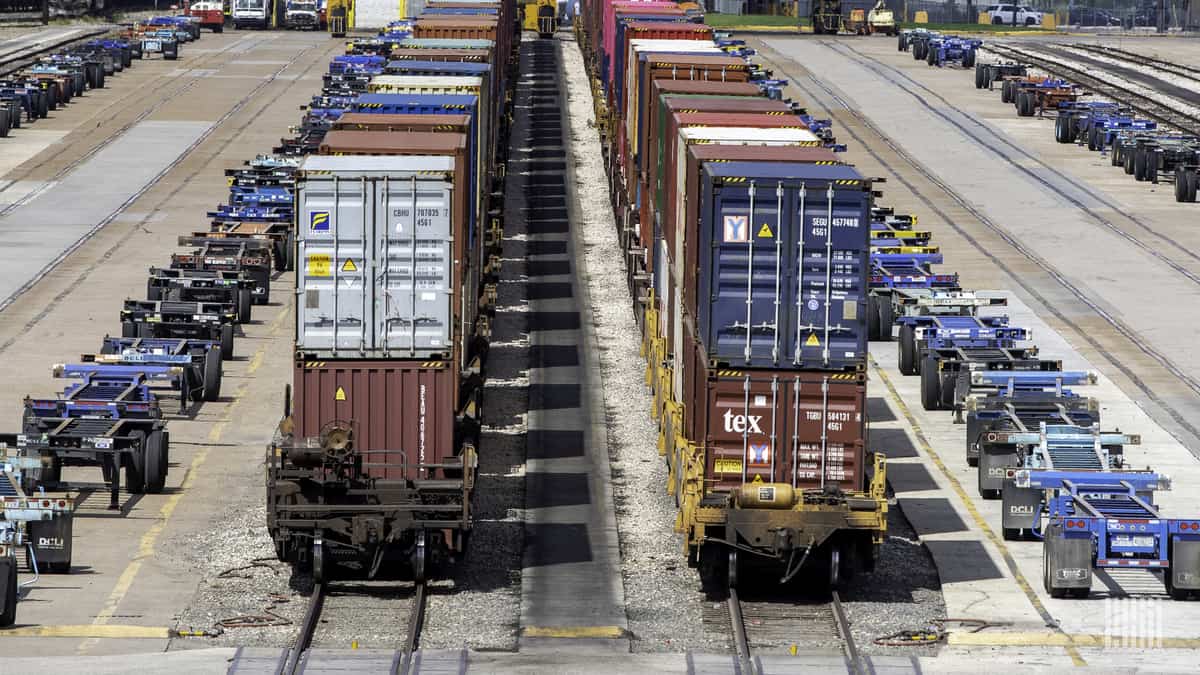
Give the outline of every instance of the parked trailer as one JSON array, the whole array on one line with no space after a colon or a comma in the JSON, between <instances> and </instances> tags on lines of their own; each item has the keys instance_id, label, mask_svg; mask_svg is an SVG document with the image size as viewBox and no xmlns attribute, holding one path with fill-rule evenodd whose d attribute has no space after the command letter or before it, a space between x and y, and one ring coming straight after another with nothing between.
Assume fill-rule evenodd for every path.
<instances>
[{"instance_id":1,"label":"parked trailer","mask_svg":"<svg viewBox=\"0 0 1200 675\"><path fill-rule=\"evenodd\" d=\"M1024 370L993 370L986 364L965 373L971 385L963 397L961 409L965 413L966 435L966 456L969 466L979 466L978 486L980 495L986 499L999 498L1006 469L1023 464L1018 449L1000 442L994 431L1035 431L1042 422L1088 427L1100 421L1098 403L1094 399L1080 395L1068 387L1095 383L1095 374L1086 372L1054 370L1061 362L1050 360L1028 363Z\"/></svg>"},{"instance_id":2,"label":"parked trailer","mask_svg":"<svg viewBox=\"0 0 1200 675\"><path fill-rule=\"evenodd\" d=\"M249 323L251 316L252 294L254 283L240 272L230 271L188 270L151 267L147 283L147 299L153 301L161 300L216 303L221 305L225 311L234 313L238 323Z\"/></svg>"},{"instance_id":3,"label":"parked trailer","mask_svg":"<svg viewBox=\"0 0 1200 675\"><path fill-rule=\"evenodd\" d=\"M1089 596L1094 570L1130 568L1162 570L1165 590L1175 600L1193 598L1200 590L1200 518L1165 518L1151 499L1154 491L1169 489L1171 481L1165 475L1152 471L1089 472L1022 469L1017 471L1014 479L1015 487L1051 491L1043 533L1044 588L1051 597L1085 598Z\"/></svg>"},{"instance_id":4,"label":"parked trailer","mask_svg":"<svg viewBox=\"0 0 1200 675\"><path fill-rule=\"evenodd\" d=\"M180 412L186 410L189 402L202 400L211 402L219 400L222 380L222 357L219 343L207 340L172 338L113 337L105 336L99 354L81 355L81 362L132 367L138 372L147 373L147 367L167 369L167 389L178 391L180 402Z\"/></svg>"},{"instance_id":5,"label":"parked trailer","mask_svg":"<svg viewBox=\"0 0 1200 675\"><path fill-rule=\"evenodd\" d=\"M190 253L172 254L170 268L182 270L232 271L240 273L253 282L252 297L254 304L268 304L270 300L270 280L274 247L272 242L260 239L230 238L204 235L206 236L181 236L178 240L179 245L195 247Z\"/></svg>"},{"instance_id":6,"label":"parked trailer","mask_svg":"<svg viewBox=\"0 0 1200 675\"><path fill-rule=\"evenodd\" d=\"M1047 111L1056 111L1064 104L1074 104L1082 94L1079 87L1064 80L1049 78L1039 78L1032 81L1028 79L1006 79L1010 99L1016 108L1018 115L1023 117L1044 116Z\"/></svg>"},{"instance_id":7,"label":"parked trailer","mask_svg":"<svg viewBox=\"0 0 1200 675\"><path fill-rule=\"evenodd\" d=\"M51 497L41 494L27 495L22 486L27 482L26 474L44 468L42 458L19 455L16 441L20 435L0 433L0 500L0 615L0 629L12 626L16 621L17 604L20 600L17 551L25 549L27 562L34 573L35 583L43 570L55 573L69 573L71 565L74 502L68 497Z\"/></svg>"},{"instance_id":8,"label":"parked trailer","mask_svg":"<svg viewBox=\"0 0 1200 675\"><path fill-rule=\"evenodd\" d=\"M132 493L157 493L162 490L168 469L169 438L157 401L148 390L145 377L125 372L111 373L105 366L91 364L86 374L76 370L63 370L81 377L81 383L69 386L58 399L26 399L22 433L12 442L24 455L48 458L52 466L42 470L38 485L60 485L61 467L69 465L100 466L105 479L110 482L110 509L119 509L120 469L124 468L127 487Z\"/></svg>"},{"instance_id":9,"label":"parked trailer","mask_svg":"<svg viewBox=\"0 0 1200 675\"><path fill-rule=\"evenodd\" d=\"M208 232L194 232L190 241L201 239L212 240L226 239L233 240L254 240L266 242L271 246L271 258L274 269L280 272L293 271L295 263L295 233L290 214L288 220L279 220L274 214L260 220L248 220L234 217L233 213L223 214L219 211L209 215L215 217Z\"/></svg>"},{"instance_id":10,"label":"parked trailer","mask_svg":"<svg viewBox=\"0 0 1200 675\"><path fill-rule=\"evenodd\" d=\"M233 340L236 315L225 305L218 303L171 301L148 301L126 300L121 315L123 337L162 338L184 338L206 340L219 343L222 359L229 360L233 355Z\"/></svg>"},{"instance_id":11,"label":"parked trailer","mask_svg":"<svg viewBox=\"0 0 1200 675\"><path fill-rule=\"evenodd\" d=\"M995 82L1004 80L1008 78L1021 78L1027 75L1028 65L1017 63L981 63L975 62L975 85L977 89L985 89L992 90Z\"/></svg>"},{"instance_id":12,"label":"parked trailer","mask_svg":"<svg viewBox=\"0 0 1200 675\"><path fill-rule=\"evenodd\" d=\"M943 36L929 40L925 59L928 65L942 67L949 63L957 63L963 68L972 68L975 64L977 50L982 47L983 41L978 39L962 38L955 36Z\"/></svg>"}]
</instances>

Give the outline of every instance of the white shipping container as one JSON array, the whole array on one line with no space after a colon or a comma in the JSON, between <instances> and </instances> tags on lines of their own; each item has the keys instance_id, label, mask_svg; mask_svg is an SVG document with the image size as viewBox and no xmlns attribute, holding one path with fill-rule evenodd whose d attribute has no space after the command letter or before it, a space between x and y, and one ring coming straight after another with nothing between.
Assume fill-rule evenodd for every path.
<instances>
[{"instance_id":1,"label":"white shipping container","mask_svg":"<svg viewBox=\"0 0 1200 675\"><path fill-rule=\"evenodd\" d=\"M460 266L454 255L454 233L459 226L452 222L454 158L439 156L309 156L301 166L297 187L297 284L296 349L307 358L425 358L452 353Z\"/></svg>"}]
</instances>

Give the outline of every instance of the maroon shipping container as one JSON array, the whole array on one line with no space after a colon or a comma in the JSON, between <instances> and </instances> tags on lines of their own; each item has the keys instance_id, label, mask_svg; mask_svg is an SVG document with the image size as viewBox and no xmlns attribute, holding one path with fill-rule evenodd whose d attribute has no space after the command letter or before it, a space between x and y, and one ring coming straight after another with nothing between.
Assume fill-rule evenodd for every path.
<instances>
[{"instance_id":1,"label":"maroon shipping container","mask_svg":"<svg viewBox=\"0 0 1200 675\"><path fill-rule=\"evenodd\" d=\"M447 132L468 133L470 129L470 115L413 114L388 114L354 113L347 112L331 124L331 131L375 131L398 132Z\"/></svg>"},{"instance_id":2,"label":"maroon shipping container","mask_svg":"<svg viewBox=\"0 0 1200 675\"><path fill-rule=\"evenodd\" d=\"M688 439L704 448L706 491L728 491L748 482L785 483L802 490L835 486L847 491L865 489L866 403L866 385L864 373L840 373L794 370L711 370L702 349L689 336L684 345L693 358L684 365L684 432Z\"/></svg>"},{"instance_id":3,"label":"maroon shipping container","mask_svg":"<svg viewBox=\"0 0 1200 675\"><path fill-rule=\"evenodd\" d=\"M439 470L421 467L455 462L462 449L455 433L459 391L458 371L452 363L391 360L299 362L294 371L293 414L297 438L318 437L327 424L339 420L351 424L354 452L363 456L365 474L376 478L415 480L443 477Z\"/></svg>"}]
</instances>

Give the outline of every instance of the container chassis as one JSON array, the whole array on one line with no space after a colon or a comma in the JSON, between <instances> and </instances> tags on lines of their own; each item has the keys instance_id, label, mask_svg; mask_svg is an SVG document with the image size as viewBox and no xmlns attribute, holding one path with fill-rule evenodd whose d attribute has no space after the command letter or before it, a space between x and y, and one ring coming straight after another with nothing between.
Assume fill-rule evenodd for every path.
<instances>
[{"instance_id":1,"label":"container chassis","mask_svg":"<svg viewBox=\"0 0 1200 675\"><path fill-rule=\"evenodd\" d=\"M234 312L238 323L244 324L250 322L254 282L236 271L157 268L151 267L147 282L147 299L151 301L167 300L174 301L215 303L222 304L227 312Z\"/></svg>"},{"instance_id":2,"label":"container chassis","mask_svg":"<svg viewBox=\"0 0 1200 675\"><path fill-rule=\"evenodd\" d=\"M253 282L252 297L254 304L268 304L270 300L270 286L273 248L271 242L259 239L212 237L206 236L181 236L178 241L179 245L195 247L190 253L172 254L170 265L171 269L192 270L225 271L238 272Z\"/></svg>"},{"instance_id":3,"label":"container chassis","mask_svg":"<svg viewBox=\"0 0 1200 675\"><path fill-rule=\"evenodd\" d=\"M1043 534L1043 586L1053 598L1085 598L1089 595L1094 570L1116 568L1162 570L1165 591L1175 600L1191 599L1200 593L1200 518L1164 518L1151 500L1154 490L1170 489L1170 481L1166 476L1152 471L1063 471L1025 469L1015 472L1015 486L1049 492Z\"/></svg>"},{"instance_id":4,"label":"container chassis","mask_svg":"<svg viewBox=\"0 0 1200 675\"><path fill-rule=\"evenodd\" d=\"M25 399L23 430L21 434L0 434L0 443L17 448L23 455L47 458L50 465L31 478L30 487L61 483L61 467L65 465L101 466L104 479L110 484L110 510L119 510L120 469L125 468L127 486L130 492L155 494L162 491L168 470L169 452L169 435L157 401L149 390L144 373L114 374L103 366L92 366L94 372L82 375L80 383L70 385L57 399Z\"/></svg>"},{"instance_id":5,"label":"container chassis","mask_svg":"<svg viewBox=\"0 0 1200 675\"><path fill-rule=\"evenodd\" d=\"M1015 63L996 63L984 64L976 62L975 67L975 85L977 89L985 89L992 90L995 81L1002 81L1006 78L1019 78L1027 76L1028 68L1025 64Z\"/></svg>"},{"instance_id":6,"label":"container chassis","mask_svg":"<svg viewBox=\"0 0 1200 675\"><path fill-rule=\"evenodd\" d=\"M178 393L181 413L185 411L190 403L202 400L211 402L219 400L222 381L222 356L219 344L212 341L180 338L165 339L105 336L99 354L85 354L81 356L81 364L95 364L126 367L133 372L140 372L150 376L153 381L165 380L168 384L154 391L168 390Z\"/></svg>"},{"instance_id":7,"label":"container chassis","mask_svg":"<svg viewBox=\"0 0 1200 675\"><path fill-rule=\"evenodd\" d=\"M927 65L941 67L951 63L957 64L965 69L974 67L977 51L983 44L983 40L953 36L941 36L929 40L925 58Z\"/></svg>"},{"instance_id":8,"label":"container chassis","mask_svg":"<svg viewBox=\"0 0 1200 675\"><path fill-rule=\"evenodd\" d=\"M204 340L219 343L222 359L227 360L232 359L235 316L226 305L218 303L172 301L148 301L126 300L121 312L122 338L184 338Z\"/></svg>"}]
</instances>

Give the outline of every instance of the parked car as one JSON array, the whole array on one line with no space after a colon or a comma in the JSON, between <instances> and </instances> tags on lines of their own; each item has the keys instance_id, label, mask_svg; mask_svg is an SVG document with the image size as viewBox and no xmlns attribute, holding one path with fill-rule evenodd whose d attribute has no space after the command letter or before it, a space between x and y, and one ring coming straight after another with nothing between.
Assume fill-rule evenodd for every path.
<instances>
[{"instance_id":1,"label":"parked car","mask_svg":"<svg viewBox=\"0 0 1200 675\"><path fill-rule=\"evenodd\" d=\"M1003 4L987 6L986 12L990 15L992 25L1018 25L1033 26L1042 24L1042 12L1026 6Z\"/></svg>"},{"instance_id":2,"label":"parked car","mask_svg":"<svg viewBox=\"0 0 1200 675\"><path fill-rule=\"evenodd\" d=\"M1121 18L1115 16L1110 12L1106 10L1088 7L1072 7L1068 16L1068 23L1071 25L1082 26L1120 26L1122 22Z\"/></svg>"}]
</instances>

